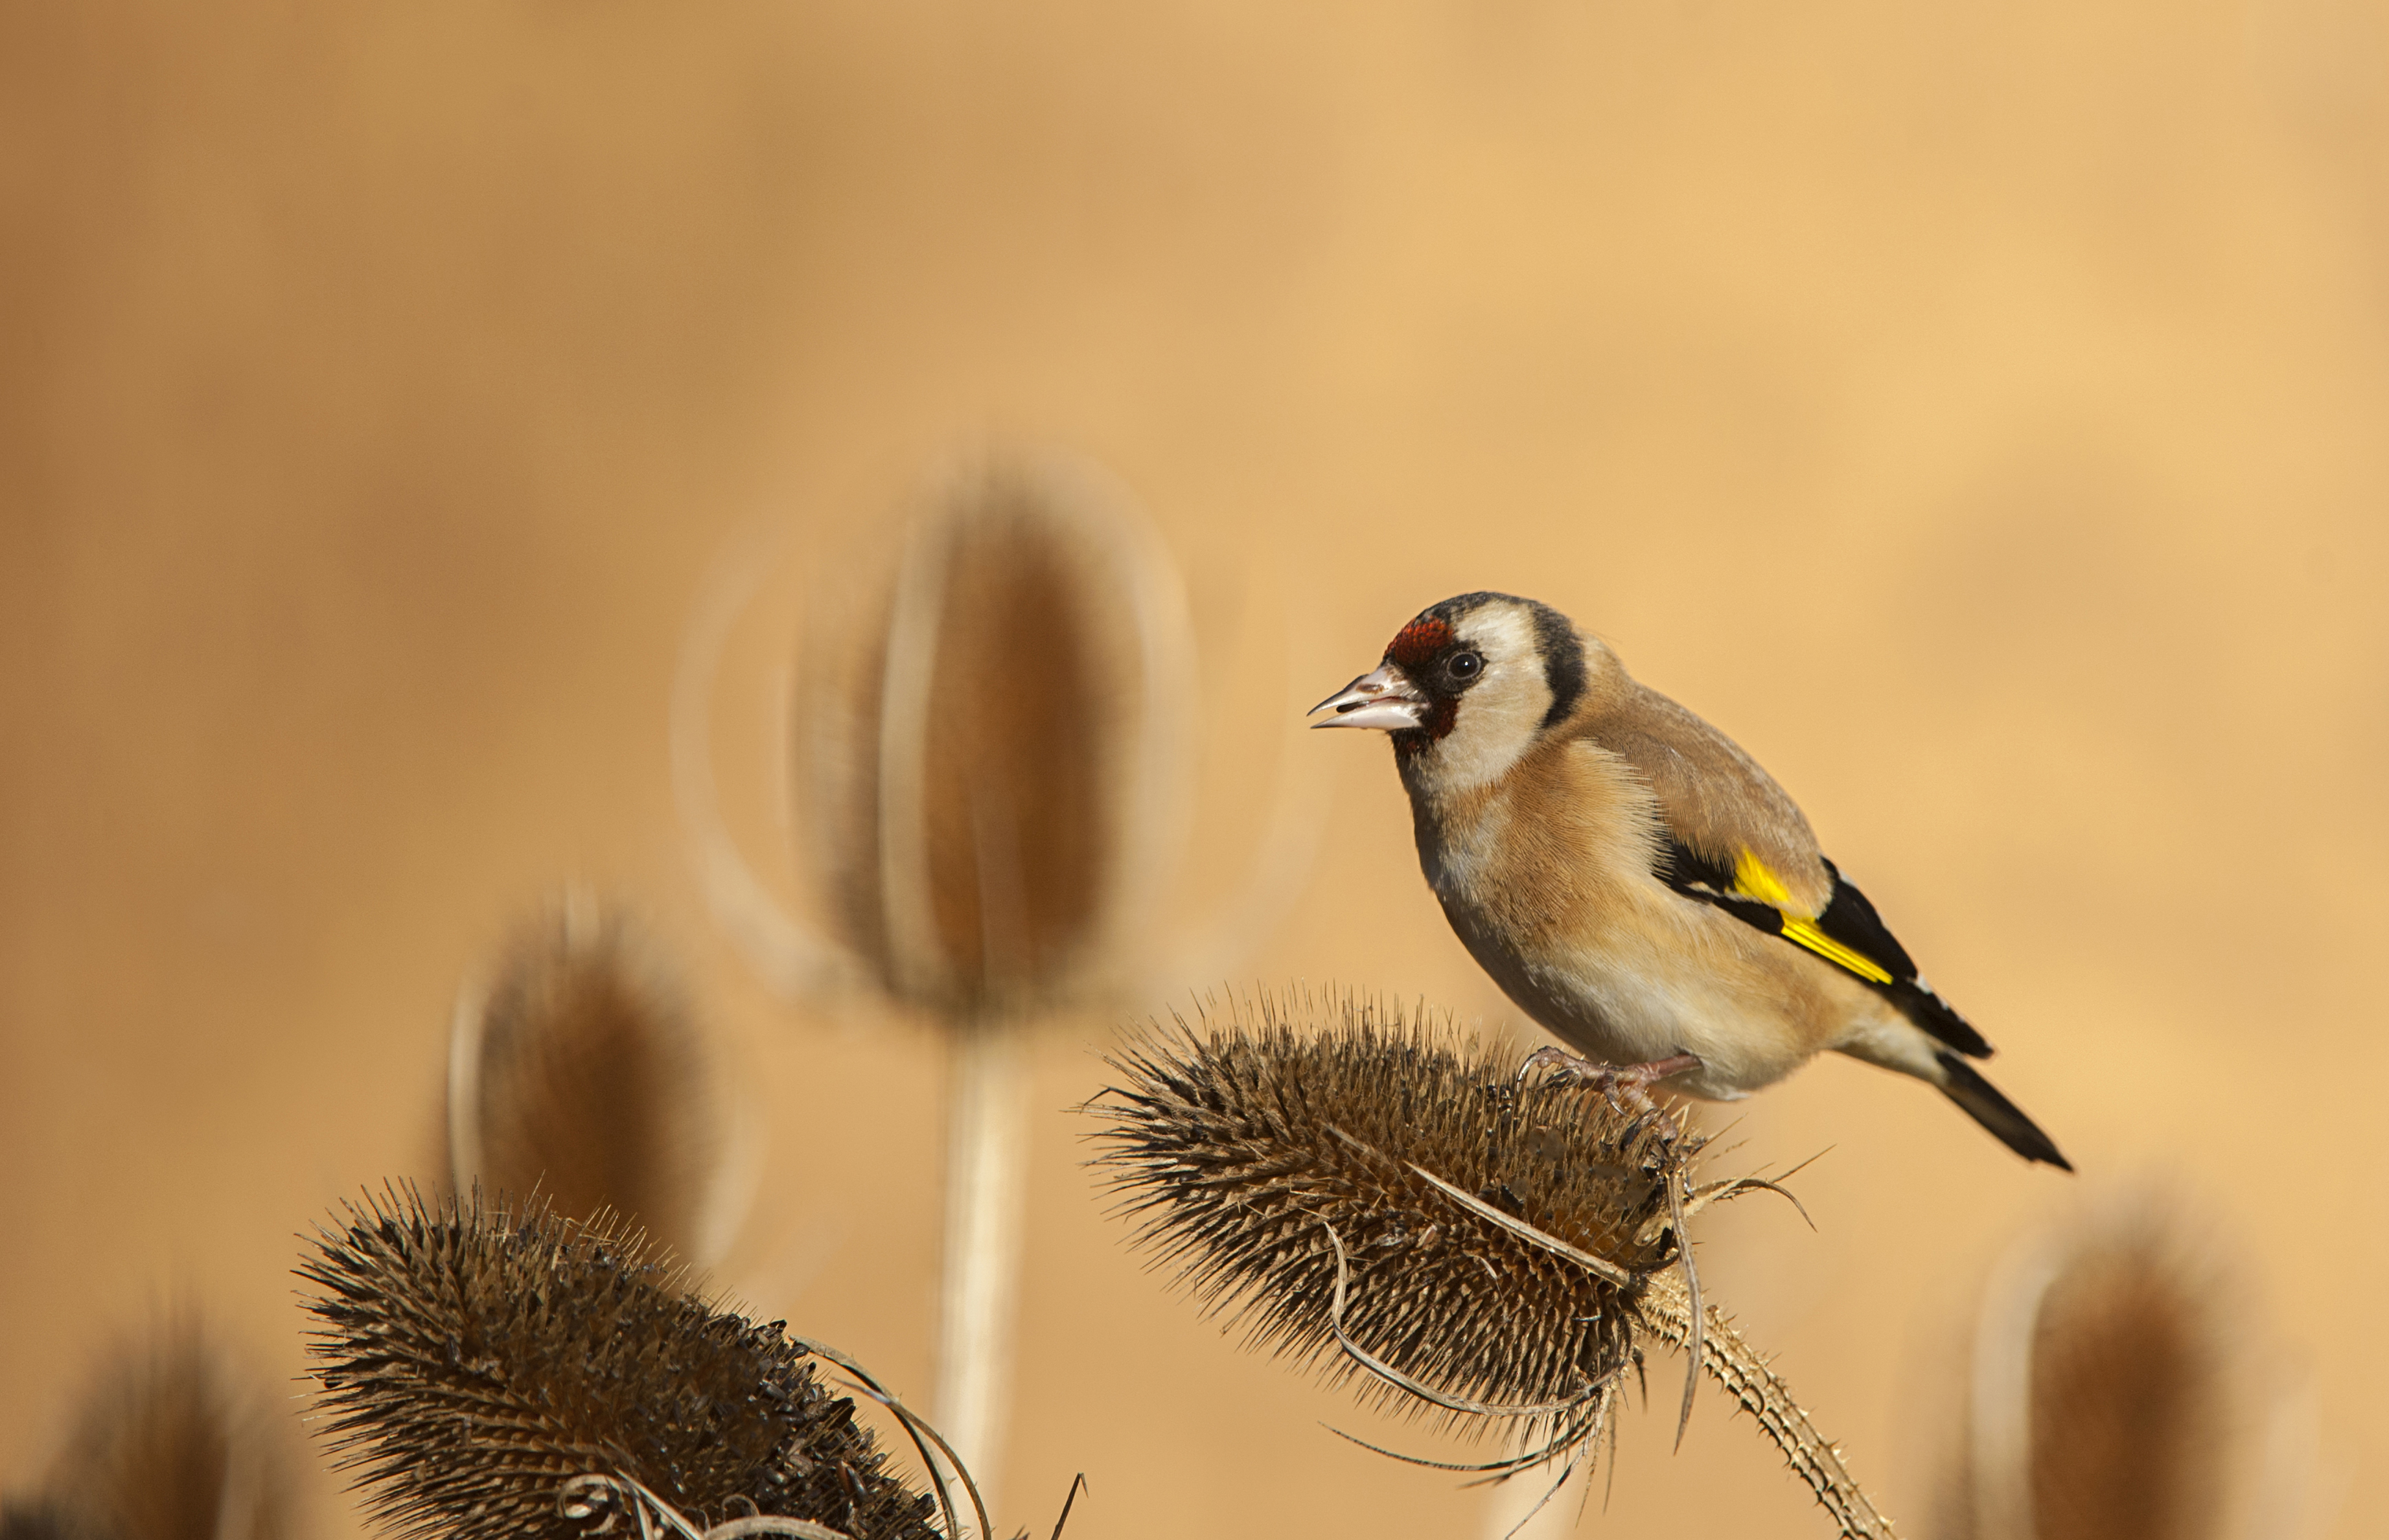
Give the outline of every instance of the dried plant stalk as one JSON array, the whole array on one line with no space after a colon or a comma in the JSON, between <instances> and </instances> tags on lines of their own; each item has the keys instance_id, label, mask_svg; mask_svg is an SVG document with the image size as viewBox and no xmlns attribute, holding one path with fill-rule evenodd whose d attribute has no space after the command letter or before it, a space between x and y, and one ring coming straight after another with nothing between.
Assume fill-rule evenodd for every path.
<instances>
[{"instance_id":1,"label":"dried plant stalk","mask_svg":"<svg viewBox=\"0 0 2389 1540\"><path fill-rule=\"evenodd\" d=\"M1691 1187L1685 1174L1698 1144L1653 1117L1632 1117L1584 1088L1515 1075L1437 1016L1413 1017L1355 996L1301 997L1234 1004L1216 1019L1151 1033L1113 1062L1123 1079L1097 1101L1112 1180L1144 1244L1210 1309L1244 1319L1251 1343L1459 1426L1526 1425L1526 1453L1470 1468L1499 1476L1586 1457L1606 1423L1621 1375L1641 1363L1647 1341L1692 1350L1695 1317L1706 1321L1700 1364L1749 1412L1846 1535L1885 1537L1893 1532L1775 1375L1715 1310L1698 1312L1680 1276L1680 1215L1766 1183L1749 1177Z\"/></svg>"},{"instance_id":2,"label":"dried plant stalk","mask_svg":"<svg viewBox=\"0 0 2389 1540\"><path fill-rule=\"evenodd\" d=\"M299 1273L319 1290L306 1304L319 1323L310 1337L328 1437L342 1467L358 1471L373 1513L412 1540L573 1540L607 1518L607 1495L645 1495L701 1528L755 1515L797 1521L857 1540L938 1540L934 1501L892 1476L850 1399L830 1394L806 1359L816 1349L691 1296L684 1273L634 1233L564 1220L543 1207L521 1214L482 1206L479 1193L431 1200L402 1189L339 1215Z\"/></svg>"},{"instance_id":3,"label":"dried plant stalk","mask_svg":"<svg viewBox=\"0 0 2389 1540\"><path fill-rule=\"evenodd\" d=\"M941 1296L940 1343L952 1347L939 1354L935 1405L947 1437L983 1468L1001 1454L1022 1242L1028 1100L1027 1046L1021 1029L995 1025L958 1036L948 1098L952 1111L946 1181L945 1278Z\"/></svg>"},{"instance_id":4,"label":"dried plant stalk","mask_svg":"<svg viewBox=\"0 0 2389 1540\"><path fill-rule=\"evenodd\" d=\"M584 891L571 890L514 937L489 984L464 991L452 1037L448 1114L452 1182L501 1196L527 1197L536 1190L561 1216L584 1220L608 1210L682 1254L706 1256L718 1249L720 1238L708 1234L707 1203L722 1163L722 1119L704 1041L647 940L622 913Z\"/></svg>"},{"instance_id":5,"label":"dried plant stalk","mask_svg":"<svg viewBox=\"0 0 2389 1540\"><path fill-rule=\"evenodd\" d=\"M66 1445L35 1499L9 1504L5 1528L11 1540L54 1535L60 1540L288 1540L297 1528L286 1426L266 1410L266 1395L190 1314L183 1314L115 1349L104 1362L73 1418Z\"/></svg>"},{"instance_id":6,"label":"dried plant stalk","mask_svg":"<svg viewBox=\"0 0 2389 1540\"><path fill-rule=\"evenodd\" d=\"M1707 1308L1704 1335L1703 1368L1777 1446L1790 1470L1807 1485L1846 1536L1891 1536L1893 1530L1844 1465L1838 1447L1820 1435L1784 1381L1744 1339L1722 1311ZM1651 1277L1636 1305L1638 1316L1651 1335L1675 1348L1683 1349L1691 1336L1690 1300L1674 1274Z\"/></svg>"}]
</instances>

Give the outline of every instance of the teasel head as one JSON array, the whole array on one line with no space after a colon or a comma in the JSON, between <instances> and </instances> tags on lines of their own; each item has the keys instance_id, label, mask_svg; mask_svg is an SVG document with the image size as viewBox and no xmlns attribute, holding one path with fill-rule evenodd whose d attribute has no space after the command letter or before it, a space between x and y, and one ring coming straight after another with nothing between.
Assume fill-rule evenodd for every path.
<instances>
[{"instance_id":1,"label":"teasel head","mask_svg":"<svg viewBox=\"0 0 2389 1540\"><path fill-rule=\"evenodd\" d=\"M957 1444L991 1471L999 1468L1021 1242L1032 1029L1119 997L1159 968L1227 955L1298 886L1307 841L1284 836L1284 794L1252 877L1215 922L1161 930L1155 910L1174 884L1191 804L1188 751L1200 698L1176 567L1128 498L1090 467L1054 455L998 449L958 460L930 487L882 586L841 570L834 623L820 611L794 667L789 776L816 911L830 920L830 939L782 907L738 853L715 800L709 702L728 634L768 565L747 544L724 554L694 614L675 685L672 731L676 796L709 909L760 973L792 999L818 998L857 982L945 1029L950 1048L945 1243L935 1405Z\"/></svg>"},{"instance_id":2,"label":"teasel head","mask_svg":"<svg viewBox=\"0 0 2389 1540\"><path fill-rule=\"evenodd\" d=\"M843 1358L694 1296L680 1268L634 1232L561 1218L542 1205L520 1211L484 1206L478 1193L432 1198L401 1188L348 1208L317 1234L314 1254L298 1270L317 1291L304 1302L316 1322L309 1339L325 1432L342 1467L356 1471L374 1514L408 1540L566 1540L614 1527L621 1510L644 1505L636 1531L659 1523L688 1540L735 1519L776 1534L855 1540L936 1540L939 1502L893 1475L850 1397L834 1396L808 1358L821 1355L859 1375ZM916 1438L923 1428L888 1397ZM950 1505L945 1536L960 1534Z\"/></svg>"},{"instance_id":3,"label":"teasel head","mask_svg":"<svg viewBox=\"0 0 2389 1540\"><path fill-rule=\"evenodd\" d=\"M1177 564L1125 489L1100 467L1062 452L1001 443L954 454L925 483L897 548L832 551L805 526L761 520L726 541L698 585L674 670L670 729L674 797L687 856L715 923L765 985L792 1003L813 1006L865 983L955 1025L984 1024L1137 992L1156 979L1213 978L1267 935L1306 885L1333 795L1313 757L1291 751L1309 675L1282 655L1309 651L1311 604L1258 562L1249 564L1284 621L1207 640L1205 658L1236 666L1241 699L1278 652L1288 715L1252 863L1215 911L1158 922L1193 821L1192 766L1205 724L1195 647ZM726 814L716 763L716 698L747 634L775 633L787 680L767 782L784 787L803 857L795 904L769 863L754 862Z\"/></svg>"},{"instance_id":4,"label":"teasel head","mask_svg":"<svg viewBox=\"0 0 2389 1540\"><path fill-rule=\"evenodd\" d=\"M1258 997L1143 1035L1111 1062L1120 1079L1091 1106L1108 1125L1096 1134L1121 1210L1138 1222L1137 1240L1207 1308L1243 1321L1251 1343L1391 1401L1475 1431L1506 1424L1525 1453L1464 1468L1499 1477L1589 1457L1626 1377L1654 1343L1687 1350L1757 1421L1849 1535L1890 1532L1783 1386L1720 1315L1697 1304L1682 1257L1683 1219L1708 1203L1772 1184L1748 1177L1695 1185L1686 1177L1700 1143L1661 1116L1617 1109L1596 1091L1518 1073L1435 1013L1412 1013L1354 995Z\"/></svg>"},{"instance_id":5,"label":"teasel head","mask_svg":"<svg viewBox=\"0 0 2389 1540\"><path fill-rule=\"evenodd\" d=\"M562 1216L584 1220L609 1210L683 1255L708 1261L720 1254L735 1204L724 1203L734 1126L704 1036L649 937L618 907L574 887L517 930L489 974L462 990L452 1031L447 1117L451 1183L506 1199L539 1193Z\"/></svg>"},{"instance_id":6,"label":"teasel head","mask_svg":"<svg viewBox=\"0 0 2389 1540\"><path fill-rule=\"evenodd\" d=\"M2113 1191L2016 1242L1986 1279L1968 1355L1963 1415L1944 1466L1936 1533L1961 1540L2205 1540L2236 1534L2252 1493L2264 1395L2254 1360L2264 1332L2210 1222L2180 1195L2151 1186ZM2263 1522L2265 1533L2293 1532L2278 1511Z\"/></svg>"},{"instance_id":7,"label":"teasel head","mask_svg":"<svg viewBox=\"0 0 2389 1540\"><path fill-rule=\"evenodd\" d=\"M1175 572L1150 533L1091 472L1050 459L990 453L955 465L936 484L907 538L879 615L799 675L798 732L806 749L813 863L846 942L891 994L959 1021L1022 1012L1080 997L1122 974L1170 872L1184 821L1183 745L1194 680Z\"/></svg>"},{"instance_id":8,"label":"teasel head","mask_svg":"<svg viewBox=\"0 0 2389 1540\"><path fill-rule=\"evenodd\" d=\"M253 1374L186 1308L109 1351L69 1421L66 1443L36 1497L9 1501L1 1527L10 1540L291 1540L299 1528L291 1477L290 1424L275 1408L262 1378Z\"/></svg>"}]
</instances>

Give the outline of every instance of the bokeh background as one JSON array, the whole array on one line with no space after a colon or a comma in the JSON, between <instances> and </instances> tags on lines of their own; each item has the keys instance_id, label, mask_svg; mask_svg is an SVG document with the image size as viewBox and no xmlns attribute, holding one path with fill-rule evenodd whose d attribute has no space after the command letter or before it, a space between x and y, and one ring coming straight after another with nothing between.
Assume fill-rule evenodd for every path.
<instances>
[{"instance_id":1,"label":"bokeh background","mask_svg":"<svg viewBox=\"0 0 2389 1540\"><path fill-rule=\"evenodd\" d=\"M1024 441L1087 457L1131 489L1185 573L1198 640L1202 783L1182 914L1213 912L1257 858L1281 771L1324 777L1324 838L1309 883L1237 980L1348 982L1510 1023L1424 893L1383 745L1293 726L1424 603L1486 586L1554 602L1770 765L1943 986L2002 1048L1994 1075L2063 1143L2084 1177L2026 1168L1928 1092L1837 1060L1734 1110L1738 1162L1795 1162L1814 1232L1780 1204L1742 1204L1706 1231L1710 1280L1898 1516L1925 1510L1930 1354L2009 1237L2093 1183L2158 1173L2193 1195L2251 1278L2249 1323L2310 1433L2321 1534L2374 1534L2389 1488L2381 969L2389 839L2389 10L2356 0L2036 5L1490 0L1395 5L898 4L9 6L0 9L0 1486L32 1481L96 1345L176 1300L198 1300L276 1375L298 1375L297 1231L368 1182L434 1174L444 1027L457 983L558 881L586 880L645 910L773 1119L763 1192L723 1276L766 1310L925 1390L938 1242L940 1040L868 1006L798 1012L762 989L707 916L674 815L665 728L673 665L708 564L744 530L782 530L793 572L728 663L716 703L725 806L760 871L792 872L771 749L798 599L888 539L926 469L962 444ZM1041 1040L1021 1368L1004 1507L1041 1532L1075 1470L1092 1475L1073 1535L1476 1534L1488 1498L1343 1444L1317 1424L1385 1428L1224 1340L1128 1253L1080 1160L1108 1030L1164 995ZM1823 1533L1769 1451L1710 1394L1672 1457L1666 1394L1633 1416L1598 1533ZM315 1475L321 1534L358 1529L335 1479Z\"/></svg>"}]
</instances>

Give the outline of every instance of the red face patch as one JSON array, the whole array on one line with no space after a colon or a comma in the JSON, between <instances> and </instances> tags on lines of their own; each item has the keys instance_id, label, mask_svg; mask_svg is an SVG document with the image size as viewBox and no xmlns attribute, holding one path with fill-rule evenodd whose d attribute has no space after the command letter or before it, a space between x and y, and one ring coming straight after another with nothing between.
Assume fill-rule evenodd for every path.
<instances>
[{"instance_id":1,"label":"red face patch","mask_svg":"<svg viewBox=\"0 0 2389 1540\"><path fill-rule=\"evenodd\" d=\"M1450 645L1454 638L1452 628L1443 619L1432 617L1421 617L1403 627L1386 651L1386 657L1408 672L1414 674L1422 670Z\"/></svg>"}]
</instances>

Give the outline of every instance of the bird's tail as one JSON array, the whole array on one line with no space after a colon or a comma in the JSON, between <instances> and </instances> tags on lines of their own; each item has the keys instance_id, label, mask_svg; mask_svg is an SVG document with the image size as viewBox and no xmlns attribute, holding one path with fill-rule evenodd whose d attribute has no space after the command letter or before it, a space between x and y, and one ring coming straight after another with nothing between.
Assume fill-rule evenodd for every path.
<instances>
[{"instance_id":1,"label":"bird's tail","mask_svg":"<svg viewBox=\"0 0 2389 1540\"><path fill-rule=\"evenodd\" d=\"M2074 1169L2048 1136L2032 1120L1956 1053L1944 1050L1935 1055L1947 1077L1940 1088L1959 1106L2016 1152L2029 1161L2047 1163L2070 1172Z\"/></svg>"}]
</instances>

